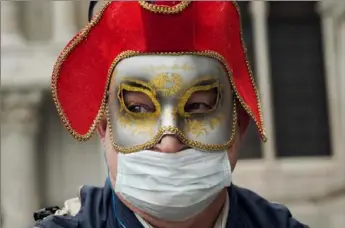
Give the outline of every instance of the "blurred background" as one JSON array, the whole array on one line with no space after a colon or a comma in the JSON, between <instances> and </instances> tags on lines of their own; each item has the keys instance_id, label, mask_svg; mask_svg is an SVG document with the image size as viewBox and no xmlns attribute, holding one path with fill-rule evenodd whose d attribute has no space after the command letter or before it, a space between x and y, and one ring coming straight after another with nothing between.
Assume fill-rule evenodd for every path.
<instances>
[{"instance_id":1,"label":"blurred background","mask_svg":"<svg viewBox=\"0 0 345 228\"><path fill-rule=\"evenodd\" d=\"M345 1L329 1L319 2L307 1L239 2L242 14L244 38L247 44L249 58L261 96L264 121L269 140L266 144L261 144L253 123L250 127L240 151L241 158L234 173L234 183L253 190L270 200L285 204L289 207L295 217L314 228L345 228ZM66 199L78 196L78 190L81 185L103 185L106 177L102 148L96 135L89 141L82 143L76 142L63 127L51 98L50 87L51 74L54 62L64 46L87 22L88 1L1 1L1 204L1 219L3 228L16 228L27 227L32 221L32 213L40 208L57 205L62 206Z\"/></svg>"}]
</instances>

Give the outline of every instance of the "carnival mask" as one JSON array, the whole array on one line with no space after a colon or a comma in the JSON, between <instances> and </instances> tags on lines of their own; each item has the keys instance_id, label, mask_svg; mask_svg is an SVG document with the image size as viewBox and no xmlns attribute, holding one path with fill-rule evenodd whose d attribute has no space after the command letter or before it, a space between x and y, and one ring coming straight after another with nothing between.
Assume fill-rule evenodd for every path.
<instances>
[{"instance_id":1,"label":"carnival mask","mask_svg":"<svg viewBox=\"0 0 345 228\"><path fill-rule=\"evenodd\" d=\"M147 55L131 57L120 61L114 70L109 90L108 113L108 118L111 124L111 133L115 149L119 152L125 153L135 152L153 147L165 134L174 135L189 147L209 151L220 151L228 148L231 143L235 133L236 113L231 87L228 76L222 65L218 60L203 56L189 55L176 56L168 55ZM192 98L196 93L210 94L207 99L200 100ZM133 100L126 98L125 94L135 94L138 100ZM140 101L140 97L146 101Z\"/></svg>"}]
</instances>

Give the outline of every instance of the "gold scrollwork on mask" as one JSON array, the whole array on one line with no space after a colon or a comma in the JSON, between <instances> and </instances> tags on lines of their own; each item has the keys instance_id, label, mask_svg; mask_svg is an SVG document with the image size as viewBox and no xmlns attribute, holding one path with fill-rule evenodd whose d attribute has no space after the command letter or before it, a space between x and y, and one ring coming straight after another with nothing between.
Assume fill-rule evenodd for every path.
<instances>
[{"instance_id":1,"label":"gold scrollwork on mask","mask_svg":"<svg viewBox=\"0 0 345 228\"><path fill-rule=\"evenodd\" d=\"M154 119L141 119L139 120L135 120L133 125L132 126L132 134L134 135L138 134L143 133L147 134L151 136L154 134L154 128L156 124L156 120Z\"/></svg>"},{"instance_id":2,"label":"gold scrollwork on mask","mask_svg":"<svg viewBox=\"0 0 345 228\"><path fill-rule=\"evenodd\" d=\"M174 73L169 74L167 73L160 73L152 79L149 83L149 85L150 85L163 94L163 96L169 96L173 95L177 93L181 90L181 88L183 80L180 74Z\"/></svg>"},{"instance_id":3,"label":"gold scrollwork on mask","mask_svg":"<svg viewBox=\"0 0 345 228\"><path fill-rule=\"evenodd\" d=\"M118 113L117 116L119 123L123 128L128 128L132 126L133 122L133 118L126 113L122 112L120 113Z\"/></svg>"},{"instance_id":4,"label":"gold scrollwork on mask","mask_svg":"<svg viewBox=\"0 0 345 228\"><path fill-rule=\"evenodd\" d=\"M151 137L154 133L154 127L156 123L156 119L152 118L139 119L135 119L135 118L124 111L120 111L116 116L117 116L119 123L122 127L131 131L131 134L134 135L142 133L149 134Z\"/></svg>"},{"instance_id":5,"label":"gold scrollwork on mask","mask_svg":"<svg viewBox=\"0 0 345 228\"><path fill-rule=\"evenodd\" d=\"M186 120L187 131L194 135L196 135L198 138L200 135L204 135L207 134L207 130L205 125L206 124L201 121L200 121L193 119L186 119L185 122Z\"/></svg>"},{"instance_id":6,"label":"gold scrollwork on mask","mask_svg":"<svg viewBox=\"0 0 345 228\"><path fill-rule=\"evenodd\" d=\"M216 127L220 125L221 121L224 120L225 117L223 117L225 116L219 113L218 115L213 118L211 118L208 122L208 124L212 130L215 130Z\"/></svg>"},{"instance_id":7,"label":"gold scrollwork on mask","mask_svg":"<svg viewBox=\"0 0 345 228\"><path fill-rule=\"evenodd\" d=\"M220 125L221 121L224 119L224 115L220 113L219 114L212 118L208 120L201 121L194 119L187 119L185 120L187 128L187 131L194 135L195 135L198 137L202 135L206 135L207 134L212 130L212 131L216 129L216 127ZM206 127L209 126L210 130Z\"/></svg>"}]
</instances>

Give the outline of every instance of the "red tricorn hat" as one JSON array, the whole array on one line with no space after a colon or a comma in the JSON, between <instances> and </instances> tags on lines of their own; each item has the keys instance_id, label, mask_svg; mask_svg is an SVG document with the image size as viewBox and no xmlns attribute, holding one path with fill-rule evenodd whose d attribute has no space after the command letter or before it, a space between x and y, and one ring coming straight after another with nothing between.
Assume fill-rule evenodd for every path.
<instances>
[{"instance_id":1,"label":"red tricorn hat","mask_svg":"<svg viewBox=\"0 0 345 228\"><path fill-rule=\"evenodd\" d=\"M54 67L52 78L52 94L59 114L70 133L79 140L83 141L91 137L105 110L108 87L113 70L118 62L125 58L140 55L153 55L185 54L204 56L214 58L222 62L228 73L235 94L242 107L242 111L247 120L252 117L263 140L266 140L263 125L259 99L248 60L242 34L239 8L235 2L225 1L197 1L163 2L150 3L143 1L110 1L105 3L100 11L67 45L60 54Z\"/></svg>"}]
</instances>

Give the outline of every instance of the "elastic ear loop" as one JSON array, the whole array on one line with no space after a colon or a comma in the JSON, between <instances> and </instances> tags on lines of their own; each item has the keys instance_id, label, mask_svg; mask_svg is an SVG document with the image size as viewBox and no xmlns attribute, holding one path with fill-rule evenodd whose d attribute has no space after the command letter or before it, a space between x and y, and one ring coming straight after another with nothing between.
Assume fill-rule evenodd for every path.
<instances>
[{"instance_id":1,"label":"elastic ear loop","mask_svg":"<svg viewBox=\"0 0 345 228\"><path fill-rule=\"evenodd\" d=\"M106 152L104 152L104 157L107 168L107 172L108 176L107 179L108 183L111 187L112 191L112 206L113 210L114 214L113 212L115 218L121 226L122 228L126 228L126 226L121 222L123 221L120 221L116 215L116 211L115 196L115 192L113 188L112 184L110 180L110 172L107 161Z\"/></svg>"}]
</instances>

